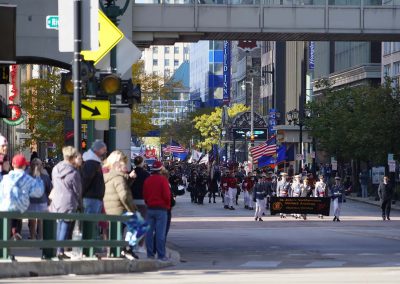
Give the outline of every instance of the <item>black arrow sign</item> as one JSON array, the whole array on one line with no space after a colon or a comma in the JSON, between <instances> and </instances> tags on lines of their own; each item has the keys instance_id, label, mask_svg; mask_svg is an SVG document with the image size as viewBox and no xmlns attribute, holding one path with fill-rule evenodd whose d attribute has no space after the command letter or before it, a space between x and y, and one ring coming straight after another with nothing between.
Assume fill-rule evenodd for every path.
<instances>
[{"instance_id":1,"label":"black arrow sign","mask_svg":"<svg viewBox=\"0 0 400 284\"><path fill-rule=\"evenodd\" d=\"M101 114L96 105L94 109L89 107L89 106L82 104L81 103L82 108L92 113L91 117L92 116L100 115Z\"/></svg>"}]
</instances>

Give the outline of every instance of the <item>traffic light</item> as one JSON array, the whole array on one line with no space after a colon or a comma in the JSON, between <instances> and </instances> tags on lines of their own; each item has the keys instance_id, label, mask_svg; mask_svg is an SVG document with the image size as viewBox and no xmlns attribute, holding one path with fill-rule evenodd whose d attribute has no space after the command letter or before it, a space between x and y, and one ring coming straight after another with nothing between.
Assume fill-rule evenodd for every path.
<instances>
[{"instance_id":1,"label":"traffic light","mask_svg":"<svg viewBox=\"0 0 400 284\"><path fill-rule=\"evenodd\" d=\"M87 140L86 139L82 139L81 142L81 146L82 150L87 150Z\"/></svg>"},{"instance_id":2,"label":"traffic light","mask_svg":"<svg viewBox=\"0 0 400 284\"><path fill-rule=\"evenodd\" d=\"M72 72L67 72L69 73L61 73L61 93L65 95L72 95L74 90L74 87L72 79Z\"/></svg>"},{"instance_id":3,"label":"traffic light","mask_svg":"<svg viewBox=\"0 0 400 284\"><path fill-rule=\"evenodd\" d=\"M117 75L113 74L100 74L99 83L100 91L100 95L107 96L119 94L121 90L121 80Z\"/></svg>"},{"instance_id":4,"label":"traffic light","mask_svg":"<svg viewBox=\"0 0 400 284\"><path fill-rule=\"evenodd\" d=\"M255 136L252 134L250 138L251 144L251 146L255 146L254 145Z\"/></svg>"},{"instance_id":5,"label":"traffic light","mask_svg":"<svg viewBox=\"0 0 400 284\"><path fill-rule=\"evenodd\" d=\"M141 103L141 85L139 84L133 85L131 78L130 80L126 80L122 81L122 87L121 91L122 103L129 104L137 104Z\"/></svg>"}]
</instances>

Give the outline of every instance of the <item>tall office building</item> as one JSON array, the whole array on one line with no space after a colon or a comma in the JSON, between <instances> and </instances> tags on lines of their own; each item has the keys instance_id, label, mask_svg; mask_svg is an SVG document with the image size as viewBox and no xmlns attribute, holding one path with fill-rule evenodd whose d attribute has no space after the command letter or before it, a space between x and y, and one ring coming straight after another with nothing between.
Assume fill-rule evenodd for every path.
<instances>
[{"instance_id":1,"label":"tall office building","mask_svg":"<svg viewBox=\"0 0 400 284\"><path fill-rule=\"evenodd\" d=\"M179 83L179 87L172 88L171 93L167 94L167 98L160 100L153 100L151 106L153 113L152 121L153 125L160 126L170 123L186 116L188 112L193 111L193 107L189 99L189 75L190 71L189 56L189 43L177 43L172 46L153 46L145 50L142 59L144 59L145 65L145 72L148 74L153 74L158 76L165 77L165 84L173 83Z\"/></svg>"},{"instance_id":2,"label":"tall office building","mask_svg":"<svg viewBox=\"0 0 400 284\"><path fill-rule=\"evenodd\" d=\"M190 44L190 86L191 100L196 102L197 104L201 104L212 107L222 105L223 93L223 41L198 41L200 42Z\"/></svg>"},{"instance_id":3,"label":"tall office building","mask_svg":"<svg viewBox=\"0 0 400 284\"><path fill-rule=\"evenodd\" d=\"M333 84L332 88L341 88L345 86L349 87L368 84L373 85L379 84L381 81L381 42L315 42L315 58L314 81L323 78L329 79ZM323 90L313 87L316 96Z\"/></svg>"},{"instance_id":4,"label":"tall office building","mask_svg":"<svg viewBox=\"0 0 400 284\"><path fill-rule=\"evenodd\" d=\"M384 82L386 76L394 78L394 83L399 87L400 69L400 42L382 42L382 59L381 78L381 82Z\"/></svg>"}]
</instances>

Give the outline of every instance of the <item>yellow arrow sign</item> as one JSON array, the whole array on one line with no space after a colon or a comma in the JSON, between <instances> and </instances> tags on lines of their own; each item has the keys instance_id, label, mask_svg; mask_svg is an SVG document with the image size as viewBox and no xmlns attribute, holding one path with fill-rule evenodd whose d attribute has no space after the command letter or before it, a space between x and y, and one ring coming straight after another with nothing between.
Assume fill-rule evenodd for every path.
<instances>
[{"instance_id":1,"label":"yellow arrow sign","mask_svg":"<svg viewBox=\"0 0 400 284\"><path fill-rule=\"evenodd\" d=\"M85 60L90 61L94 61L95 66L108 52L110 52L113 47L125 36L111 21L103 12L99 10L99 19L98 17L99 25L99 48L95 51L82 51L81 53L84 57Z\"/></svg>"},{"instance_id":2,"label":"yellow arrow sign","mask_svg":"<svg viewBox=\"0 0 400 284\"><path fill-rule=\"evenodd\" d=\"M82 100L81 103L81 119L84 120L109 120L110 118L110 102L105 100ZM72 102L72 117L74 120L74 102Z\"/></svg>"}]
</instances>

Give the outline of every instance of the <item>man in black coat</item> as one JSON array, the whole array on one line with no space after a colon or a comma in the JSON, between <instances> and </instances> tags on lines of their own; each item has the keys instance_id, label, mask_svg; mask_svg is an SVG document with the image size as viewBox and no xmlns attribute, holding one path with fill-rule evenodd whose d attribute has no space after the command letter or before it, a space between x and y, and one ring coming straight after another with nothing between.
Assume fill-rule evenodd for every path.
<instances>
[{"instance_id":1,"label":"man in black coat","mask_svg":"<svg viewBox=\"0 0 400 284\"><path fill-rule=\"evenodd\" d=\"M100 140L96 140L88 151L83 154L83 159L84 163L82 169L82 192L84 212L85 214L89 213L100 214L102 210L103 204L103 199L105 191L105 187L103 174L102 169L102 160L104 159L107 152L107 147L105 143Z\"/></svg>"},{"instance_id":2,"label":"man in black coat","mask_svg":"<svg viewBox=\"0 0 400 284\"><path fill-rule=\"evenodd\" d=\"M382 217L383 220L390 220L391 202L392 202L393 192L393 188L389 182L389 180L388 176L384 176L383 180L380 184L378 188L378 194L381 201Z\"/></svg>"}]
</instances>

